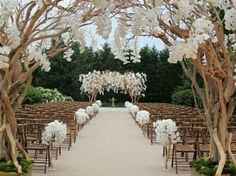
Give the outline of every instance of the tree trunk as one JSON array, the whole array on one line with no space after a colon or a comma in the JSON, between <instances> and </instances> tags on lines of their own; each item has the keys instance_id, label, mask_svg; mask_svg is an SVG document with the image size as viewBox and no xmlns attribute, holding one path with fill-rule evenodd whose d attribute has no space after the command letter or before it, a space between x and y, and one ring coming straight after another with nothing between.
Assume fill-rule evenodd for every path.
<instances>
[{"instance_id":1,"label":"tree trunk","mask_svg":"<svg viewBox=\"0 0 236 176\"><path fill-rule=\"evenodd\" d=\"M0 129L2 128L2 130L0 130L0 139L1 137L0 144L0 153L2 158L6 160L11 160L14 164L18 173L22 173L22 169L17 160L17 151L19 148L19 150L25 157L27 159L26 153L23 148L17 147L21 145L19 145L16 138L17 132L17 123L15 115L15 109L14 100L18 100L16 99L15 98L15 94L8 95L8 89L2 89L1 92L0 97L1 105L0 120L1 124ZM10 99L10 97L13 97L13 100Z\"/></svg>"}]
</instances>

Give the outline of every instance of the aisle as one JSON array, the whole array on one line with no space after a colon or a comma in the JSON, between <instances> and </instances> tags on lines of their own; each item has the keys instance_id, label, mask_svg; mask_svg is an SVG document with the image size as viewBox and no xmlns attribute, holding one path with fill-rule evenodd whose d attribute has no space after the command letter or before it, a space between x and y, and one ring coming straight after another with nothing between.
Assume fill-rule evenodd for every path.
<instances>
[{"instance_id":1,"label":"aisle","mask_svg":"<svg viewBox=\"0 0 236 176\"><path fill-rule=\"evenodd\" d=\"M91 121L82 131L79 135L79 139L76 144L74 144L71 151L67 152L63 152L63 154L55 164L54 169L47 174L51 176L158 176L172 176L176 175L162 170L162 148L156 145L152 146L148 143L147 139L142 135L142 133L126 110L122 108L119 109L103 108L96 118Z\"/></svg>"}]
</instances>

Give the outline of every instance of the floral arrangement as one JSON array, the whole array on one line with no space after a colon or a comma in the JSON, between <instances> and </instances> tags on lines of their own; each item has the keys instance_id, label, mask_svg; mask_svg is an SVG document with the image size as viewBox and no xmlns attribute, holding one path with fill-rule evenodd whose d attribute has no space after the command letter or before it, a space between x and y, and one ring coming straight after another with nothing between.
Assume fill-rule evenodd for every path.
<instances>
[{"instance_id":1,"label":"floral arrangement","mask_svg":"<svg viewBox=\"0 0 236 176\"><path fill-rule=\"evenodd\" d=\"M136 105L131 104L133 105L129 106L129 110L132 115L135 116L138 111L139 111L139 107Z\"/></svg>"},{"instance_id":2,"label":"floral arrangement","mask_svg":"<svg viewBox=\"0 0 236 176\"><path fill-rule=\"evenodd\" d=\"M93 111L96 115L99 111L99 107L100 108L98 104L96 103L93 103L92 105Z\"/></svg>"},{"instance_id":3,"label":"floral arrangement","mask_svg":"<svg viewBox=\"0 0 236 176\"><path fill-rule=\"evenodd\" d=\"M125 105L125 107L129 109L130 107L130 106L134 105L128 101L126 101L124 105Z\"/></svg>"},{"instance_id":4,"label":"floral arrangement","mask_svg":"<svg viewBox=\"0 0 236 176\"><path fill-rule=\"evenodd\" d=\"M95 115L94 108L95 107L89 106L86 108L86 113L90 116L94 116Z\"/></svg>"},{"instance_id":5,"label":"floral arrangement","mask_svg":"<svg viewBox=\"0 0 236 176\"><path fill-rule=\"evenodd\" d=\"M48 145L53 141L54 142L58 144L62 144L66 138L67 134L67 128L66 124L63 123L58 121L59 120L56 120L53 122L48 123L48 124L45 128L44 132L42 134L42 143Z\"/></svg>"},{"instance_id":6,"label":"floral arrangement","mask_svg":"<svg viewBox=\"0 0 236 176\"><path fill-rule=\"evenodd\" d=\"M97 100L95 103L100 107L102 106L102 101L101 100Z\"/></svg>"},{"instance_id":7,"label":"floral arrangement","mask_svg":"<svg viewBox=\"0 0 236 176\"><path fill-rule=\"evenodd\" d=\"M75 112L75 117L77 121L78 124L81 125L85 123L86 121L90 119L89 115L87 114L85 109L80 108L79 110Z\"/></svg>"},{"instance_id":8,"label":"floral arrangement","mask_svg":"<svg viewBox=\"0 0 236 176\"><path fill-rule=\"evenodd\" d=\"M157 120L154 124L156 135L157 141L161 141L159 142L164 146L166 146L175 143L179 140L179 135L177 131L177 127L175 122L174 121L170 119L165 119L167 120Z\"/></svg>"},{"instance_id":9,"label":"floral arrangement","mask_svg":"<svg viewBox=\"0 0 236 176\"><path fill-rule=\"evenodd\" d=\"M140 125L144 125L149 122L150 118L150 113L148 111L142 110L143 111L138 111L136 115L136 120Z\"/></svg>"},{"instance_id":10,"label":"floral arrangement","mask_svg":"<svg viewBox=\"0 0 236 176\"><path fill-rule=\"evenodd\" d=\"M87 74L81 74L79 78L80 82L82 82L81 89L81 91L89 95L90 102L91 101L95 101L96 99L97 94L104 94L105 91L112 91L116 93L122 92L123 93L127 94L131 97L133 102L137 101L139 97L144 96L144 92L146 89L146 74L142 73L134 73L130 72L123 74L117 72L103 71L105 72L97 71L92 71L94 72L90 72Z\"/></svg>"}]
</instances>

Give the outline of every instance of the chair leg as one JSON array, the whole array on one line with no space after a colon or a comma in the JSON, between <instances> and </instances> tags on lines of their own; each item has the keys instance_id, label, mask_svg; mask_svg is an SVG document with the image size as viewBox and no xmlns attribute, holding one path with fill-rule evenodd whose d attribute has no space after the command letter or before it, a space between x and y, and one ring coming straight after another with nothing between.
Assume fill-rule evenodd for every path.
<instances>
[{"instance_id":1,"label":"chair leg","mask_svg":"<svg viewBox=\"0 0 236 176\"><path fill-rule=\"evenodd\" d=\"M58 159L59 147L56 147L56 161Z\"/></svg>"},{"instance_id":2,"label":"chair leg","mask_svg":"<svg viewBox=\"0 0 236 176\"><path fill-rule=\"evenodd\" d=\"M176 174L178 174L178 162L177 164L178 161L177 156L177 152L175 152L175 162L176 170Z\"/></svg>"},{"instance_id":3,"label":"chair leg","mask_svg":"<svg viewBox=\"0 0 236 176\"><path fill-rule=\"evenodd\" d=\"M46 150L46 155L44 167L44 174L48 173L47 172L48 158L48 150Z\"/></svg>"},{"instance_id":4,"label":"chair leg","mask_svg":"<svg viewBox=\"0 0 236 176\"><path fill-rule=\"evenodd\" d=\"M50 149L49 146L47 150L48 152L48 166L51 167L52 166L51 159Z\"/></svg>"},{"instance_id":5,"label":"chair leg","mask_svg":"<svg viewBox=\"0 0 236 176\"><path fill-rule=\"evenodd\" d=\"M174 160L175 152L175 146L173 146L172 153L172 157L171 166L173 169L174 164Z\"/></svg>"},{"instance_id":6,"label":"chair leg","mask_svg":"<svg viewBox=\"0 0 236 176\"><path fill-rule=\"evenodd\" d=\"M69 136L69 142L68 151L69 151L72 145L72 138L70 133Z\"/></svg>"}]
</instances>

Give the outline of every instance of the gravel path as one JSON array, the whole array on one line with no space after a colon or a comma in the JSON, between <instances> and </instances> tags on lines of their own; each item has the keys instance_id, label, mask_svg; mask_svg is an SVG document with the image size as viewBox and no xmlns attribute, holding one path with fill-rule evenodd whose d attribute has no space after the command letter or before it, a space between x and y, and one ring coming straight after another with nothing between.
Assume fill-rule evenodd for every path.
<instances>
[{"instance_id":1,"label":"gravel path","mask_svg":"<svg viewBox=\"0 0 236 176\"><path fill-rule=\"evenodd\" d=\"M72 146L72 150L63 152L58 161L55 161L53 169L50 169L47 175L50 176L175 176L173 170L165 171L163 168L162 147L157 145L150 145L149 143L126 110L123 108L102 108L100 113L80 132L77 143ZM41 176L44 174L34 173L33 176Z\"/></svg>"}]
</instances>

